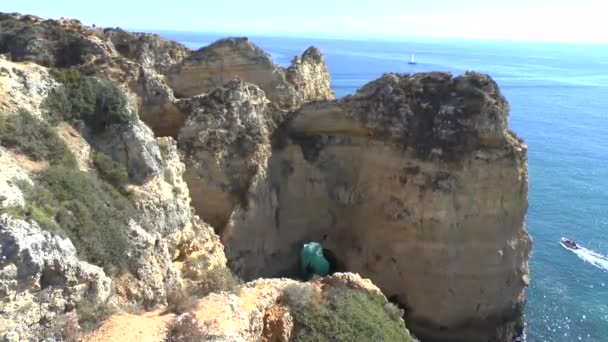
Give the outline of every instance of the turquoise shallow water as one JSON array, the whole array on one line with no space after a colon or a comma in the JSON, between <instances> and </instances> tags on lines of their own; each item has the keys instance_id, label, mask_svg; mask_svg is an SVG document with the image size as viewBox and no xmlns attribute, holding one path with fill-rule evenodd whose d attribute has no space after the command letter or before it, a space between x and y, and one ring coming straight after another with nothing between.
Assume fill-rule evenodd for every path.
<instances>
[{"instance_id":1,"label":"turquoise shallow water","mask_svg":"<svg viewBox=\"0 0 608 342\"><path fill-rule=\"evenodd\" d=\"M513 43L448 42L442 43L419 43L261 37L251 37L252 41L271 53L278 64L287 65L291 59L312 44L320 48L325 55L332 77L332 85L338 97L352 93L360 86L386 72L402 72L406 73L441 70L459 74L467 70L475 70L488 73L495 78L511 106L511 126L529 146L530 191L527 224L535 243L531 263L532 283L527 295L526 318L527 341L608 341L608 260L604 257L608 252L608 46ZM215 35L162 32L163 36L180 41L194 49L220 38ZM576 254L561 247L558 242L561 236L573 238L587 249ZM406 64L413 51L419 63L414 66Z\"/></svg>"}]
</instances>

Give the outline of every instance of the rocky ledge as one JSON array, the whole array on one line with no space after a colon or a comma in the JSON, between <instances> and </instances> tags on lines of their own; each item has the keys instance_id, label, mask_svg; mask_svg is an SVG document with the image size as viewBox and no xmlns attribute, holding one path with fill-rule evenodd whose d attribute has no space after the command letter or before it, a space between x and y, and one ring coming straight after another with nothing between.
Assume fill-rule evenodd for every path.
<instances>
[{"instance_id":1,"label":"rocky ledge","mask_svg":"<svg viewBox=\"0 0 608 342\"><path fill-rule=\"evenodd\" d=\"M281 341L340 336L334 327L366 327L368 317L388 335L370 335L372 340L408 340L410 331L425 341L510 341L521 332L531 241L525 226L528 184L525 143L509 130L509 105L490 76L471 72L455 77L449 73L386 74L343 99L335 100L323 54L312 46L285 68L275 64L268 54L245 38L225 38L197 51L155 35L87 27L75 20L48 20L20 14L0 14L0 214L0 336L6 340L87 338L94 340L141 339L129 327L144 323L155 341L189 329L200 337L220 341ZM371 280L378 288L354 274L342 273L305 283L281 278L298 276L299 249L308 241L321 242L333 272L353 272ZM249 283L241 285L231 271Z\"/></svg>"}]
</instances>

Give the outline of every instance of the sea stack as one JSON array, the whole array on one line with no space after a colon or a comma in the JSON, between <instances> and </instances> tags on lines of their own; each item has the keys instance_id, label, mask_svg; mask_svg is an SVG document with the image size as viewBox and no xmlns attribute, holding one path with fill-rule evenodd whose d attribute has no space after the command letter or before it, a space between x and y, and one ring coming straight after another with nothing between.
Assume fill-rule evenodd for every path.
<instances>
[{"instance_id":1,"label":"sea stack","mask_svg":"<svg viewBox=\"0 0 608 342\"><path fill-rule=\"evenodd\" d=\"M297 263L297 247L304 241L319 241L336 256L341 268L370 278L389 296L404 306L408 327L424 341L509 341L521 331L524 291L529 282L528 263L531 241L524 223L527 207L528 182L525 145L508 127L508 105L494 81L487 75L471 73L456 77L446 73L388 74L364 86L354 95L341 100L317 102L304 106L274 131L267 166L251 178L252 187L241 193L242 202L235 209L221 235L227 256L235 270L247 279L294 274Z\"/></svg>"}]
</instances>

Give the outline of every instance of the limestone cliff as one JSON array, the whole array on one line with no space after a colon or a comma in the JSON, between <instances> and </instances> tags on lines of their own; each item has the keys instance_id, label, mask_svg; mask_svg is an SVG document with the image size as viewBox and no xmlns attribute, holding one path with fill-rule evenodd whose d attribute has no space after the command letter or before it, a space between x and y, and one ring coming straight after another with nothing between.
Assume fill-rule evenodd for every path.
<instances>
[{"instance_id":1,"label":"limestone cliff","mask_svg":"<svg viewBox=\"0 0 608 342\"><path fill-rule=\"evenodd\" d=\"M187 167L185 178L191 188L194 207L204 220L216 227L224 227L234 209L248 191L252 179L256 174L263 173L270 151L270 133L273 127L273 109L261 89L254 85L235 80L217 89L209 95L190 99L187 104L183 104L183 108L189 112L189 117L179 136L179 148L185 152Z\"/></svg>"},{"instance_id":2,"label":"limestone cliff","mask_svg":"<svg viewBox=\"0 0 608 342\"><path fill-rule=\"evenodd\" d=\"M245 278L294 274L297 269L298 251L304 241L319 241L334 254L338 268L359 273L374 280L384 291L405 306L408 324L418 336L434 340L509 340L522 329L521 315L528 278L527 262L531 244L524 225L527 202L526 145L508 130L508 104L489 76L472 73L457 77L442 73L412 75L389 74L365 86L354 95L338 101L313 103L296 112L273 133L271 154L263 172L258 172L224 229L222 238L231 264Z\"/></svg>"},{"instance_id":3,"label":"limestone cliff","mask_svg":"<svg viewBox=\"0 0 608 342\"><path fill-rule=\"evenodd\" d=\"M12 341L56 337L61 325L70 323L78 331L78 315L89 306L118 305L139 305L150 308L167 303L167 292L199 282L212 270L225 267L226 261L222 246L212 228L192 212L188 187L183 179L185 168L174 140L170 138L155 138L151 130L135 117L129 123L111 125L98 132L75 122L60 122L55 126L45 122L48 109L43 104L60 85L47 68L28 62L17 63L0 58L0 90L3 94L0 105L0 214L0 301L0 339ZM58 166L40 156L35 158L28 154L45 148L50 140L55 147L61 140L75 161L65 166L81 170L78 175L85 186L99 182L101 172L93 156L101 154L106 155L117 170L124 168L126 183L119 185L122 195L115 191L112 196L122 198L133 207L124 242L126 250L121 268L99 267L83 260L83 253L61 231L65 220L57 219L58 212L47 209L61 204L51 201L40 207L31 190L26 191L23 184L37 185L46 171ZM21 141L4 146L14 127L6 128L6 121L32 114L31 128L22 127L23 132L32 136L17 137ZM111 201L95 209L115 216ZM72 212L64 212L71 216L86 215L75 206ZM199 273L183 270L184 264L197 269ZM99 194L89 193L94 198ZM25 149L19 145L28 144Z\"/></svg>"}]
</instances>

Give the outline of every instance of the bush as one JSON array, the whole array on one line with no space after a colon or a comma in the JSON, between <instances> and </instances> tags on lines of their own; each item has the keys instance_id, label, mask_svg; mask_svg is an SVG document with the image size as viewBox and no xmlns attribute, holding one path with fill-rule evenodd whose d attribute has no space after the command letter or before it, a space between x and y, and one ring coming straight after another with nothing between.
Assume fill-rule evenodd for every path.
<instances>
[{"instance_id":1,"label":"bush","mask_svg":"<svg viewBox=\"0 0 608 342\"><path fill-rule=\"evenodd\" d=\"M127 99L124 93L111 81L92 77L85 76L75 69L57 69L53 71L54 78L63 85L53 90L45 100L44 105L48 112L47 117L49 121L55 123L62 121L83 120L94 132L101 132L110 124L124 124L134 121L134 116L127 108Z\"/></svg>"},{"instance_id":2,"label":"bush","mask_svg":"<svg viewBox=\"0 0 608 342\"><path fill-rule=\"evenodd\" d=\"M56 224L53 218L49 217L47 211L42 208L26 203L25 207L17 206L0 208L0 215L6 213L17 219L27 220L31 219L37 222L41 228L47 231L51 232L60 236L66 239L67 236L63 230Z\"/></svg>"},{"instance_id":3,"label":"bush","mask_svg":"<svg viewBox=\"0 0 608 342\"><path fill-rule=\"evenodd\" d=\"M181 286L177 288L173 289L167 293L167 311L172 312L176 314L180 314L192 311L196 307L197 303L196 298L188 294Z\"/></svg>"},{"instance_id":4,"label":"bush","mask_svg":"<svg viewBox=\"0 0 608 342\"><path fill-rule=\"evenodd\" d=\"M107 319L119 310L108 303L96 303L88 298L79 303L76 309L78 317L78 322L83 332L89 332L93 331L99 327L103 321L107 320Z\"/></svg>"},{"instance_id":5,"label":"bush","mask_svg":"<svg viewBox=\"0 0 608 342\"><path fill-rule=\"evenodd\" d=\"M73 167L77 164L73 155L64 142L59 136L54 128L47 123L36 118L28 112L20 112L20 113L12 115L5 119L0 119L0 144L5 147L12 148L36 161L47 161L52 165L64 165Z\"/></svg>"},{"instance_id":6,"label":"bush","mask_svg":"<svg viewBox=\"0 0 608 342\"><path fill-rule=\"evenodd\" d=\"M101 178L118 188L128 182L128 173L126 168L121 164L114 161L108 156L101 152L96 152L93 157L93 162L95 166L98 171Z\"/></svg>"},{"instance_id":7,"label":"bush","mask_svg":"<svg viewBox=\"0 0 608 342\"><path fill-rule=\"evenodd\" d=\"M348 290L343 290L328 297L318 296L311 296L309 301L303 306L296 306L293 311L296 331L293 341L392 341L413 341L402 321L391 319L384 309L384 305L388 302L380 295L363 293L358 291Z\"/></svg>"},{"instance_id":8,"label":"bush","mask_svg":"<svg viewBox=\"0 0 608 342\"><path fill-rule=\"evenodd\" d=\"M57 167L53 166L44 171L38 178L35 185L31 185L25 182L19 184L25 196L26 204L24 208L15 207L0 209L0 213L7 212L19 218L30 218L34 220L44 229L65 237L69 237L75 246L80 257L94 264L104 267L119 267L124 265L127 256L128 242L128 223L130 218L135 212L131 202L115 190L112 186L85 172L64 167Z\"/></svg>"},{"instance_id":9,"label":"bush","mask_svg":"<svg viewBox=\"0 0 608 342\"><path fill-rule=\"evenodd\" d=\"M164 342L195 342L213 340L203 330L195 316L191 314L186 314L176 318L169 324Z\"/></svg>"},{"instance_id":10,"label":"bush","mask_svg":"<svg viewBox=\"0 0 608 342\"><path fill-rule=\"evenodd\" d=\"M195 292L197 296L203 297L211 293L223 291L236 293L242 284L242 281L232 273L230 269L226 267L218 267L207 271Z\"/></svg>"},{"instance_id":11,"label":"bush","mask_svg":"<svg viewBox=\"0 0 608 342\"><path fill-rule=\"evenodd\" d=\"M42 332L42 340L49 341L77 342L82 340L82 336L80 327L78 323L78 319L75 314L71 313L57 315L53 321L51 326Z\"/></svg>"}]
</instances>

